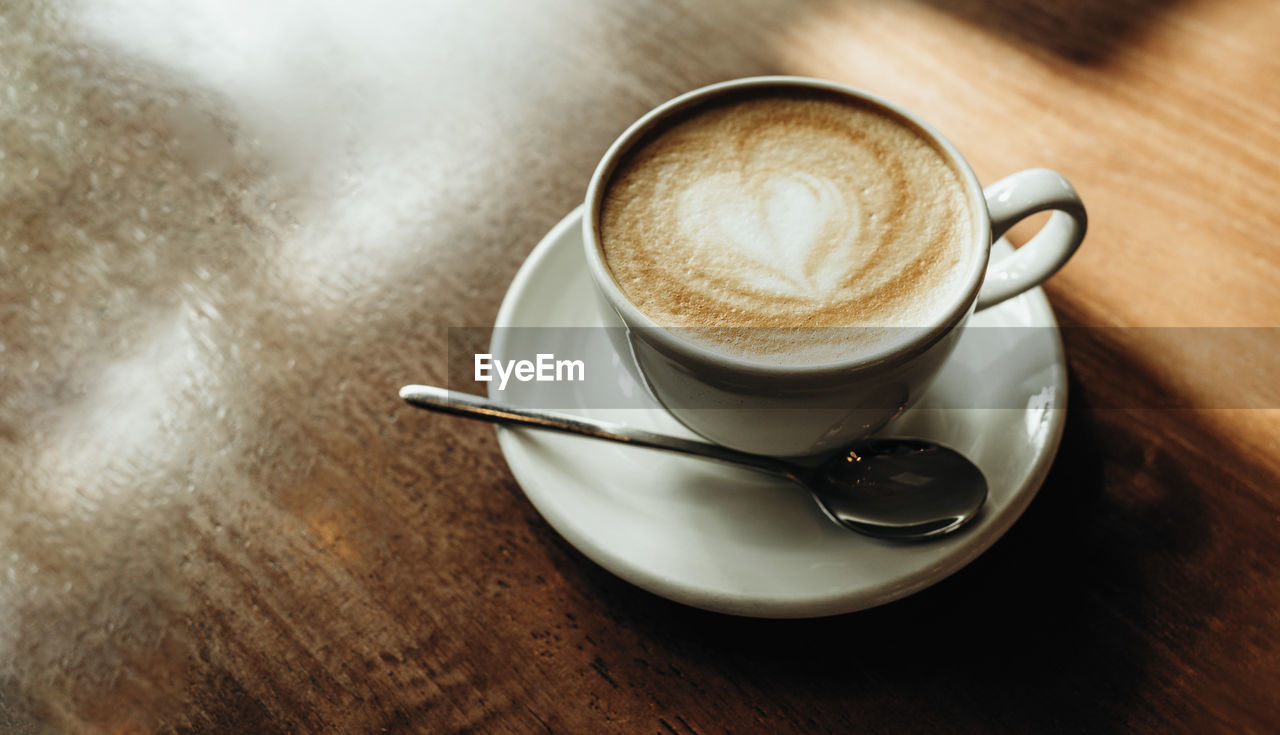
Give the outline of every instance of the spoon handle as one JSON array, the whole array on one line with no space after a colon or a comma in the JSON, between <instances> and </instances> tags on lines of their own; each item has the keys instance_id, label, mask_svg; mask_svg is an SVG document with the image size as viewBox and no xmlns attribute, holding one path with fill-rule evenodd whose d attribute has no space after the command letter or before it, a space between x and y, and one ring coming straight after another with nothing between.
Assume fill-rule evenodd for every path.
<instances>
[{"instance_id":1,"label":"spoon handle","mask_svg":"<svg viewBox=\"0 0 1280 735\"><path fill-rule=\"evenodd\" d=\"M796 467L782 460L740 452L717 445L647 431L622 424L597 420L580 416L500 404L483 397L432 386L408 385L399 390L401 398L415 407L496 423L529 426L708 458L729 464L733 464L796 480Z\"/></svg>"}]
</instances>

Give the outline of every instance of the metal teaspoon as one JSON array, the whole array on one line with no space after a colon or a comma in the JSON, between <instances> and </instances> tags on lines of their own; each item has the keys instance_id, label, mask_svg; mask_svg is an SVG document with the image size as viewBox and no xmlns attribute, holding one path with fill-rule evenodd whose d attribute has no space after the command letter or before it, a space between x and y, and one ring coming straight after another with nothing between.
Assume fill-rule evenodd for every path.
<instances>
[{"instance_id":1,"label":"metal teaspoon","mask_svg":"<svg viewBox=\"0 0 1280 735\"><path fill-rule=\"evenodd\" d=\"M429 386L409 385L400 389L400 397L415 407L498 423L524 425L703 457L785 478L808 489L829 518L855 531L874 537L903 540L936 538L958 530L977 515L987 496L987 483L981 471L966 457L947 447L919 439L869 439L840 452L816 467L808 467L776 458L740 452L713 444L655 433L620 424L553 412L503 405L479 396Z\"/></svg>"}]
</instances>

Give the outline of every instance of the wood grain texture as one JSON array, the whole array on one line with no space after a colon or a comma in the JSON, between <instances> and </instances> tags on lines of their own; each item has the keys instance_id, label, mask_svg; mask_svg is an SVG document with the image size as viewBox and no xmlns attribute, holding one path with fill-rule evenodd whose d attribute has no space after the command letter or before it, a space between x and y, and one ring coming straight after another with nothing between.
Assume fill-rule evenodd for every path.
<instances>
[{"instance_id":1,"label":"wood grain texture","mask_svg":"<svg viewBox=\"0 0 1280 735\"><path fill-rule=\"evenodd\" d=\"M365 5L17 0L0 9L0 692L0 731L20 733L601 732L1271 732L1280 720L1280 436L1273 346L1242 337L1231 349L1163 338L1150 328L1275 327L1280 319L1280 85L1280 6L1261 0L964 1L512 2ZM581 199L591 168L615 135L652 105L703 83L765 72L824 76L878 91L918 111L959 145L985 183L1030 165L1056 168L1072 179L1091 209L1089 240L1046 290L1066 324L1107 327L1068 344L1072 400L1064 446L1043 491L1012 531L973 565L923 593L882 608L832 619L782 622L727 618L671 604L612 577L559 538L522 497L487 426L411 412L394 398L401 383L443 381L448 327L491 325L509 280L540 236ZM1184 395L1197 410L1134 409L1131 395ZM1264 409L1214 408L1222 384L1261 399Z\"/></svg>"}]
</instances>

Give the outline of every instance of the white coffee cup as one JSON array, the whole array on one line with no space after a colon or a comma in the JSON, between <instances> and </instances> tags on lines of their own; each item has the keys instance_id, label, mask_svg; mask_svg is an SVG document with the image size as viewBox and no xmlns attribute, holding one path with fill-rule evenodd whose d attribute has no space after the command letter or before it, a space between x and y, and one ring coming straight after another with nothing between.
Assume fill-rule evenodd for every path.
<instances>
[{"instance_id":1,"label":"white coffee cup","mask_svg":"<svg viewBox=\"0 0 1280 735\"><path fill-rule=\"evenodd\" d=\"M742 451L780 456L807 456L838 449L879 430L918 399L947 360L969 315L1022 293L1047 279L1073 255L1085 235L1087 220L1083 204L1072 186L1058 173L1038 168L1014 174L983 190L968 164L950 142L916 115L876 95L830 81L795 77L756 77L715 84L677 97L644 115L615 141L598 165L587 190L583 227L587 262L610 326L621 326L618 350L632 359L638 373L657 400L690 429L712 441ZM817 90L877 106L910 122L940 150L961 178L978 242L965 265L963 288L938 318L883 349L854 353L847 359L815 366L775 364L719 353L689 339L681 330L660 326L638 308L619 287L606 260L600 236L601 211L606 188L621 159L656 126L690 108L727 96L782 88ZM990 244L1021 219L1049 209L1054 212L1040 232L1013 253L988 267Z\"/></svg>"}]
</instances>

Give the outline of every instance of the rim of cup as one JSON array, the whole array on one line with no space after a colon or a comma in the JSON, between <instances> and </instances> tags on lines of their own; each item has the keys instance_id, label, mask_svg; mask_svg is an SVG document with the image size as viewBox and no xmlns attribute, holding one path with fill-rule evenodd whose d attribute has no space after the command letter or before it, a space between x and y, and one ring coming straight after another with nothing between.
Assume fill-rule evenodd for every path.
<instances>
[{"instance_id":1,"label":"rim of cup","mask_svg":"<svg viewBox=\"0 0 1280 735\"><path fill-rule=\"evenodd\" d=\"M847 379L850 375L902 362L922 353L955 329L973 308L982 285L991 246L989 213L981 186L968 163L952 143L936 129L905 108L874 93L829 80L795 76L759 76L720 82L687 92L659 105L634 122L613 142L597 166L588 185L583 222L586 255L592 279L630 330L640 329L643 338L662 353L699 372L730 373L739 380L766 379L772 381L794 379L820 383L827 379ZM921 326L919 335L907 341L895 341L880 350L860 351L846 360L805 365L776 364L723 354L680 337L675 331L682 328L660 326L632 303L617 283L605 260L599 233L601 202L609 179L623 156L643 137L670 116L726 94L741 93L749 88L813 88L868 102L891 113L918 130L940 150L960 179L970 206L974 252L970 257L962 291L934 324Z\"/></svg>"}]
</instances>

